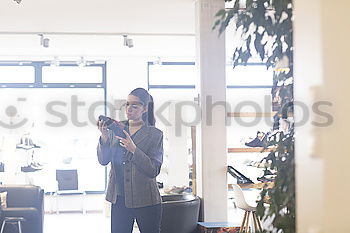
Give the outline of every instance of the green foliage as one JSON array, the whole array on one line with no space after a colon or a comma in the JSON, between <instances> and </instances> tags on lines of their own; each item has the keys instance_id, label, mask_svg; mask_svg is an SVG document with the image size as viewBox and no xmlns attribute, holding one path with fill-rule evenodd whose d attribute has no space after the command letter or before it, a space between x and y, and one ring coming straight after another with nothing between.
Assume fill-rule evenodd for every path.
<instances>
[{"instance_id":1,"label":"green foliage","mask_svg":"<svg viewBox=\"0 0 350 233\"><path fill-rule=\"evenodd\" d=\"M295 175L294 152L294 129L292 128L286 135L282 132L277 133L275 138L272 143L273 145L277 146L276 151L269 153L265 159L271 163L270 169L276 170L277 172L273 188L265 189L261 192L261 199L258 204L257 213L263 220L269 217L274 217L272 224L276 229L283 230L284 233L295 233ZM267 202L271 205L266 208L266 197L270 198Z\"/></svg>"},{"instance_id":2,"label":"green foliage","mask_svg":"<svg viewBox=\"0 0 350 233\"><path fill-rule=\"evenodd\" d=\"M225 2L234 2L233 8L227 9L222 9L216 15L217 19L212 29L218 29L221 34L231 23L235 30L242 40L242 43L238 43L233 53L233 68L239 64L247 64L248 60L253 56L259 57L266 66L275 68L274 85L282 81L293 78L293 32L292 23L293 17L292 0L246 0L245 6L240 5L239 0L225 0ZM292 124L288 132L279 132L275 134L270 143L270 146L276 146L276 151L269 153L265 159L270 165L269 170L277 173L274 187L269 189L263 189L261 193L261 199L258 204L257 213L262 219L273 219L271 229L265 229L266 232L275 232L294 233L296 228L295 223L295 177L294 144L294 125ZM280 96L282 100L281 107L279 111L274 118L276 126L281 117L286 119L288 115L293 115L293 85L289 84L284 86ZM269 197L269 205L266 205L266 196ZM279 65L283 60L287 61L287 64Z\"/></svg>"},{"instance_id":3,"label":"green foliage","mask_svg":"<svg viewBox=\"0 0 350 233\"><path fill-rule=\"evenodd\" d=\"M293 40L292 19L293 15L292 6L292 0L246 0L245 8L241 8L238 0L224 0L228 2L234 1L234 7L229 9L223 9L216 13L217 20L212 28L218 28L221 34L228 26L231 21L235 25L236 31L244 41L244 43L242 43L235 48L233 55L234 66L240 63L246 64L251 56L251 49L254 49L258 54L261 60L266 63L267 67L274 66L278 60L285 56L289 57L289 61L293 61ZM285 78L291 77L292 74L287 73ZM291 63L289 68L293 68Z\"/></svg>"}]
</instances>

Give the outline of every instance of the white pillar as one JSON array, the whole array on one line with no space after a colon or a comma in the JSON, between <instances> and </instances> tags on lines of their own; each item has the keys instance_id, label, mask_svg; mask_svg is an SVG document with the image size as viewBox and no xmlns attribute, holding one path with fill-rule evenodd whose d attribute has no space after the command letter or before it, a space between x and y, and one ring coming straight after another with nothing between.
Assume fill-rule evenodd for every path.
<instances>
[{"instance_id":1,"label":"white pillar","mask_svg":"<svg viewBox=\"0 0 350 233\"><path fill-rule=\"evenodd\" d=\"M223 33L219 38L217 30L213 31L212 27L215 21L215 15L217 11L225 7L223 0L196 0L196 64L198 71L198 81L197 85L199 96L199 102L202 112L202 121L197 131L197 194L201 197L203 201L202 205L203 209L204 221L227 221L227 159L226 136L226 128L225 123L226 115L226 111L224 107L220 105L213 107L213 105L219 101L226 102L225 61L225 36Z\"/></svg>"},{"instance_id":2,"label":"white pillar","mask_svg":"<svg viewBox=\"0 0 350 233\"><path fill-rule=\"evenodd\" d=\"M189 186L189 169L187 144L187 140L190 136L188 132L189 132L190 128L183 125L176 124L176 103L174 100L170 106L169 104L169 121L171 122L171 126L169 126L168 137L168 147L169 145L168 154L168 178L167 183L170 187L175 186L179 187L184 186ZM181 130L181 134L177 135L177 130ZM177 127L181 127L181 129L176 129Z\"/></svg>"},{"instance_id":3,"label":"white pillar","mask_svg":"<svg viewBox=\"0 0 350 233\"><path fill-rule=\"evenodd\" d=\"M294 39L295 52L294 55L295 81L294 85L295 95L295 100L304 103L311 111L314 98L311 87L322 84L322 57L320 0L311 0L307 1L297 0L295 4ZM320 233L322 228L323 220L323 211L324 195L322 191L323 187L323 179L321 179L324 169L324 165L322 160L312 156L315 140L314 130L310 119L305 125L296 128L295 158L296 160L296 199L297 232L302 233ZM295 115L296 122L300 122L308 114L300 108L295 108ZM311 7L314 10L310 11Z\"/></svg>"}]
</instances>

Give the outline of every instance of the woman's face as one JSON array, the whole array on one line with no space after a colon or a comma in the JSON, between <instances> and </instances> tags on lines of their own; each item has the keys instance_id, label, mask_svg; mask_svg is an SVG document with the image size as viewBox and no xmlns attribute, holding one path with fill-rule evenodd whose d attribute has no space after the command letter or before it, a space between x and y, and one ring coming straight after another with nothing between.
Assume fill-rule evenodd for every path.
<instances>
[{"instance_id":1,"label":"woman's face","mask_svg":"<svg viewBox=\"0 0 350 233\"><path fill-rule=\"evenodd\" d=\"M147 108L144 106L143 105L139 98L133 95L128 95L127 99L126 108L126 113L127 117L129 120L138 121L142 120L142 114L145 112L147 112Z\"/></svg>"}]
</instances>

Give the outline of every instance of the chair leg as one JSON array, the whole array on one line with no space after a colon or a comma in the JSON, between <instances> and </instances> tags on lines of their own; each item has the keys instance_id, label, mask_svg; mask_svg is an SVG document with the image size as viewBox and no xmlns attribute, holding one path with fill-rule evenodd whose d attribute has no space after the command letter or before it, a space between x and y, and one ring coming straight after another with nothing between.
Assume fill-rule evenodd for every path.
<instances>
[{"instance_id":1,"label":"chair leg","mask_svg":"<svg viewBox=\"0 0 350 233\"><path fill-rule=\"evenodd\" d=\"M85 203L86 194L85 191L82 195L82 210L83 214L86 214Z\"/></svg>"},{"instance_id":2,"label":"chair leg","mask_svg":"<svg viewBox=\"0 0 350 233\"><path fill-rule=\"evenodd\" d=\"M56 194L56 214L59 214L59 199L58 201L59 196L60 195Z\"/></svg>"},{"instance_id":3,"label":"chair leg","mask_svg":"<svg viewBox=\"0 0 350 233\"><path fill-rule=\"evenodd\" d=\"M240 233L242 233L244 228L245 223L247 215L247 211L246 210L244 216L240 229Z\"/></svg>"},{"instance_id":4,"label":"chair leg","mask_svg":"<svg viewBox=\"0 0 350 233\"><path fill-rule=\"evenodd\" d=\"M6 220L4 220L2 224L0 233L4 233L3 232L6 222Z\"/></svg>"},{"instance_id":5,"label":"chair leg","mask_svg":"<svg viewBox=\"0 0 350 233\"><path fill-rule=\"evenodd\" d=\"M255 212L254 211L254 216L256 221L258 225L259 232L263 232L262 229L260 220L257 216Z\"/></svg>"},{"instance_id":6,"label":"chair leg","mask_svg":"<svg viewBox=\"0 0 350 233\"><path fill-rule=\"evenodd\" d=\"M22 233L21 221L18 221L18 225L19 233Z\"/></svg>"},{"instance_id":7,"label":"chair leg","mask_svg":"<svg viewBox=\"0 0 350 233\"><path fill-rule=\"evenodd\" d=\"M253 219L254 225L254 232L257 232L258 230L256 216L256 212L252 212Z\"/></svg>"},{"instance_id":8,"label":"chair leg","mask_svg":"<svg viewBox=\"0 0 350 233\"><path fill-rule=\"evenodd\" d=\"M248 233L249 229L248 230L249 224L250 211L247 211L247 218L246 223L245 232Z\"/></svg>"},{"instance_id":9,"label":"chair leg","mask_svg":"<svg viewBox=\"0 0 350 233\"><path fill-rule=\"evenodd\" d=\"M257 221L260 232L263 232L260 220L257 216Z\"/></svg>"}]
</instances>

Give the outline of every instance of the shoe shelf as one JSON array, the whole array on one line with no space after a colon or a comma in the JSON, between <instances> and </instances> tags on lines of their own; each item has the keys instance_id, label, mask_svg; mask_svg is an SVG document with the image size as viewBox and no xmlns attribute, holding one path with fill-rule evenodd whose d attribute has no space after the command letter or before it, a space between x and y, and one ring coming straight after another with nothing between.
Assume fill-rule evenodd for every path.
<instances>
[{"instance_id":1,"label":"shoe shelf","mask_svg":"<svg viewBox=\"0 0 350 233\"><path fill-rule=\"evenodd\" d=\"M266 152L271 152L276 150L276 147L272 147L264 149L264 147L248 147L246 148L228 148L228 153L249 153Z\"/></svg>"},{"instance_id":2,"label":"shoe shelf","mask_svg":"<svg viewBox=\"0 0 350 233\"><path fill-rule=\"evenodd\" d=\"M274 186L274 182L259 182L261 183L245 184L237 184L243 189L248 189L252 188L257 189L268 188L272 188ZM228 189L231 190L233 189L233 184L228 184Z\"/></svg>"},{"instance_id":3,"label":"shoe shelf","mask_svg":"<svg viewBox=\"0 0 350 233\"><path fill-rule=\"evenodd\" d=\"M227 112L227 117L274 117L277 112L229 112L228 114Z\"/></svg>"},{"instance_id":4,"label":"shoe shelf","mask_svg":"<svg viewBox=\"0 0 350 233\"><path fill-rule=\"evenodd\" d=\"M273 117L278 113L275 111L273 112L229 112L227 113L227 117ZM288 113L288 117L293 117L293 115L292 113ZM279 117L283 116L280 113L279 112Z\"/></svg>"}]
</instances>

